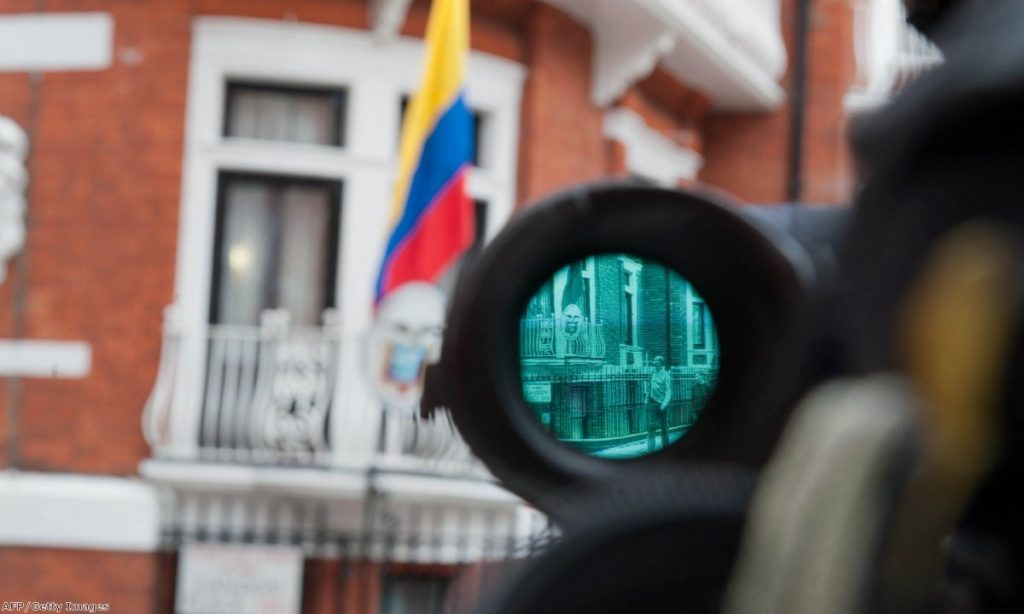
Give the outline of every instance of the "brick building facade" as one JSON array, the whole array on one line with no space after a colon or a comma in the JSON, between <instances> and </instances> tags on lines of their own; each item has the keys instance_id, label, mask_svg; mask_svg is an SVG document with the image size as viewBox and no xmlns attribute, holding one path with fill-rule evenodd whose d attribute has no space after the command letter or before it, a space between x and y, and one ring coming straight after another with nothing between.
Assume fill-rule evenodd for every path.
<instances>
[{"instance_id":1,"label":"brick building facade","mask_svg":"<svg viewBox=\"0 0 1024 614\"><path fill-rule=\"evenodd\" d=\"M486 552L419 551L408 543L403 555L346 557L344 539L304 541L308 531L338 536L381 520L405 536L428 524L502 528L510 543L530 533L533 516L461 450L457 435L382 414L358 380L356 339L372 321L371 281L382 246L401 104L415 84L429 3L422 0L47 0L4 0L0 21L13 56L0 44L0 114L19 125L28 143L27 185L17 219L25 238L6 259L0 298L0 599L108 602L114 611L172 611L179 546L230 532L263 544L283 530L303 546L302 612L371 612L386 607L389 583L464 570L486 577ZM855 18L878 0L812 0L804 59L795 56L797 0L696 1L473 0L469 100L481 119L481 157L469 188L487 216L481 239L493 236L514 212L553 190L585 180L633 173L667 186L700 181L750 202L846 202L854 181L844 136L851 117L850 92L877 91L878 78L855 54ZM208 446L201 433L249 419L249 408L226 392L211 406L211 364L238 371L233 390L244 390L247 339L294 339L294 323L255 322L241 333L210 317L217 300L216 278L245 259L217 252L234 176L256 181L260 197L310 181L325 185L337 235L325 265L334 287L329 318L312 322L318 343L337 343L340 365L328 409L313 417L327 437L302 449ZM230 87L254 87L263 114L283 99L311 126L323 92L345 99L333 120L337 139L311 143L229 129L255 107L233 106ZM633 345L655 347L647 326L640 325ZM380 509L365 504L368 491L389 493ZM621 287L614 301L598 299L622 320ZM650 288L666 283L650 269L639 282ZM671 358L685 354L682 344L656 349ZM806 70L806 89L793 91L796 70ZM683 301L683 287L671 287L665 295ZM285 98L260 98L263 87Z\"/></svg>"}]
</instances>

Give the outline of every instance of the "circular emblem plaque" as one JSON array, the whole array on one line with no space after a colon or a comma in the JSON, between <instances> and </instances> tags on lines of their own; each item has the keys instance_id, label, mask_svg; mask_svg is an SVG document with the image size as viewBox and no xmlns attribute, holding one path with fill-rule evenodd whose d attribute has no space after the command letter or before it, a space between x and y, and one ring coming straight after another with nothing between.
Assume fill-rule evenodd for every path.
<instances>
[{"instance_id":1,"label":"circular emblem plaque","mask_svg":"<svg viewBox=\"0 0 1024 614\"><path fill-rule=\"evenodd\" d=\"M401 286L388 295L380 306L367 340L366 351L367 375L373 389L389 410L410 413L416 411L422 392L426 367L439 359L445 312L446 297L440 289L428 283L412 282Z\"/></svg>"}]
</instances>

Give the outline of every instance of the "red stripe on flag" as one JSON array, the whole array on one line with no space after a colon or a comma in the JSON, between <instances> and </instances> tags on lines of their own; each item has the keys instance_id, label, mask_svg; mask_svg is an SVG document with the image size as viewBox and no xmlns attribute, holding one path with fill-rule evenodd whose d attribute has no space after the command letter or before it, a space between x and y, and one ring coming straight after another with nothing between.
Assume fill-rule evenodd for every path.
<instances>
[{"instance_id":1,"label":"red stripe on flag","mask_svg":"<svg viewBox=\"0 0 1024 614\"><path fill-rule=\"evenodd\" d=\"M387 270L382 289L383 295L407 281L424 279L435 280L467 248L473 244L475 230L473 204L465 192L466 168L464 166L442 190L423 214L417 225L396 249Z\"/></svg>"}]
</instances>

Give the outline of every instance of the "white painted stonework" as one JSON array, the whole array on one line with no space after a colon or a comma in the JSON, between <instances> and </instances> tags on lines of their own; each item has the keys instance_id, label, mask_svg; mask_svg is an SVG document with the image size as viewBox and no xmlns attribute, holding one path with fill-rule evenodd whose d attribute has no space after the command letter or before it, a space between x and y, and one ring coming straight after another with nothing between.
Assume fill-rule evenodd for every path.
<instances>
[{"instance_id":1,"label":"white painted stonework","mask_svg":"<svg viewBox=\"0 0 1024 614\"><path fill-rule=\"evenodd\" d=\"M93 13L34 13L12 14L0 16L0 71L85 70L94 70L106 68L111 64L113 41L114 20L109 13L97 12Z\"/></svg>"},{"instance_id":2,"label":"white painted stonework","mask_svg":"<svg viewBox=\"0 0 1024 614\"><path fill-rule=\"evenodd\" d=\"M565 11L592 31L595 43L592 82L592 100L597 106L608 107L637 80L643 78L659 65L690 86L708 96L717 112L742 112L772 110L782 103L785 94L778 82L786 68L787 58L781 32L779 0L544 0Z\"/></svg>"},{"instance_id":3,"label":"white painted stonework","mask_svg":"<svg viewBox=\"0 0 1024 614\"><path fill-rule=\"evenodd\" d=\"M78 475L29 473L7 470L0 473L0 544L65 548L82 548L130 551L153 551L159 545L161 500L157 489L136 479ZM64 445L56 440L52 445Z\"/></svg>"},{"instance_id":4,"label":"white painted stonework","mask_svg":"<svg viewBox=\"0 0 1024 614\"><path fill-rule=\"evenodd\" d=\"M25 234L24 218L25 210L24 191L29 178L24 163L28 149L28 137L19 125L9 118L0 115L0 284L4 281L7 261L21 250L24 244Z\"/></svg>"},{"instance_id":5,"label":"white painted stonework","mask_svg":"<svg viewBox=\"0 0 1024 614\"><path fill-rule=\"evenodd\" d=\"M90 344L82 341L7 340L0 340L0 376L52 378L82 378L87 376L90 370L92 349Z\"/></svg>"},{"instance_id":6,"label":"white painted stonework","mask_svg":"<svg viewBox=\"0 0 1024 614\"><path fill-rule=\"evenodd\" d=\"M697 174L703 163L703 159L696 151L679 145L647 126L642 117L629 109L618 108L605 113L603 130L605 137L624 146L627 170L632 174L646 178L666 187L676 187L681 181L697 179Z\"/></svg>"}]
</instances>

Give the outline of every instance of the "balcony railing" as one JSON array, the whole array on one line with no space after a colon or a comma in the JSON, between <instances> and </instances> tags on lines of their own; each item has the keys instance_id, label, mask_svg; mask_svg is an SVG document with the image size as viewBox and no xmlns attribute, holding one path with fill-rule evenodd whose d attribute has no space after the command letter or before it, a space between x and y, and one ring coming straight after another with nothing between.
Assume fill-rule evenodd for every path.
<instances>
[{"instance_id":1,"label":"balcony railing","mask_svg":"<svg viewBox=\"0 0 1024 614\"><path fill-rule=\"evenodd\" d=\"M201 380L197 442L202 457L249 462L291 462L305 464L326 464L330 454L330 421L337 381L340 337L334 312L325 312L323 327L292 327L287 312L268 310L262 314L260 326L209 325L204 350L205 367ZM144 430L151 445L158 449L172 443L168 430L174 397L187 394L178 372L181 367L182 338L174 325L168 322L158 380L146 408Z\"/></svg>"},{"instance_id":2,"label":"balcony railing","mask_svg":"<svg viewBox=\"0 0 1024 614\"><path fill-rule=\"evenodd\" d=\"M520 329L520 354L522 358L604 358L606 349L603 324L576 319L558 318L530 318L522 321Z\"/></svg>"},{"instance_id":3,"label":"balcony railing","mask_svg":"<svg viewBox=\"0 0 1024 614\"><path fill-rule=\"evenodd\" d=\"M350 466L356 464L434 472L441 474L486 474L444 412L431 420L385 413L366 388L362 337L343 337L334 311L325 312L322 326L291 326L287 312L272 309L263 313L259 327L221 324L205 326L205 334L185 331L173 306L167 311L161 360L157 378L143 415L143 430L156 458L280 465Z\"/></svg>"}]
</instances>

